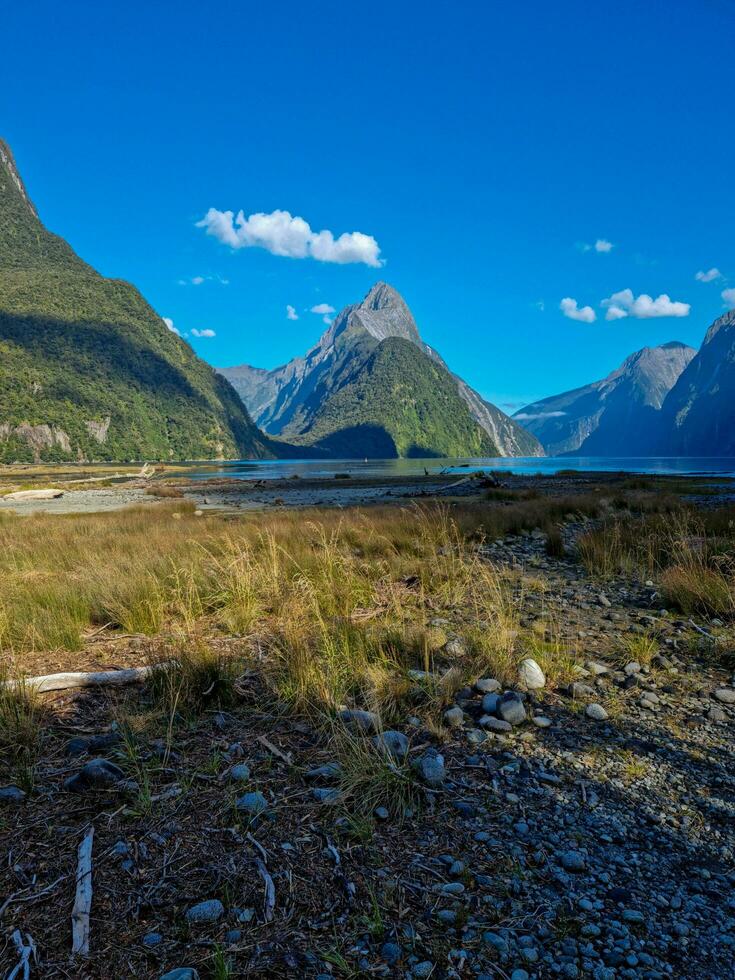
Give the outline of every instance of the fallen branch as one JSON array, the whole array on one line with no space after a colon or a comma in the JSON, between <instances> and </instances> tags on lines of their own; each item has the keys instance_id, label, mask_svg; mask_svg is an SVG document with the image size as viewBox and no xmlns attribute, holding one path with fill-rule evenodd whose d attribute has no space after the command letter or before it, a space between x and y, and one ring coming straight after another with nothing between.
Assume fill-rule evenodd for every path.
<instances>
[{"instance_id":1,"label":"fallen branch","mask_svg":"<svg viewBox=\"0 0 735 980\"><path fill-rule=\"evenodd\" d=\"M105 671L79 672L67 672L3 681L2 686L12 689L29 690L40 693L62 690L104 686L121 686L144 682L153 670L166 665L160 665Z\"/></svg>"},{"instance_id":2,"label":"fallen branch","mask_svg":"<svg viewBox=\"0 0 735 980\"><path fill-rule=\"evenodd\" d=\"M7 975L7 980L15 980L15 978L20 976L22 970L23 980L29 980L31 967L30 960L32 955L35 963L37 963L37 952L35 942L29 933L26 934L25 943L21 931L16 929L13 933L11 938L19 955L19 961L11 972Z\"/></svg>"},{"instance_id":3,"label":"fallen branch","mask_svg":"<svg viewBox=\"0 0 735 980\"><path fill-rule=\"evenodd\" d=\"M1 919L8 907L14 904L18 904L30 902L34 902L55 889L57 885L67 878L69 875L62 875L51 884L39 892L24 896L22 893L17 893L10 896L5 900L0 908L0 917Z\"/></svg>"},{"instance_id":4,"label":"fallen branch","mask_svg":"<svg viewBox=\"0 0 735 980\"><path fill-rule=\"evenodd\" d=\"M72 912L72 934L73 938L72 953L84 956L89 954L90 926L90 914L92 898L92 848L94 833L94 827L90 826L78 848L77 885L74 906Z\"/></svg>"}]
</instances>

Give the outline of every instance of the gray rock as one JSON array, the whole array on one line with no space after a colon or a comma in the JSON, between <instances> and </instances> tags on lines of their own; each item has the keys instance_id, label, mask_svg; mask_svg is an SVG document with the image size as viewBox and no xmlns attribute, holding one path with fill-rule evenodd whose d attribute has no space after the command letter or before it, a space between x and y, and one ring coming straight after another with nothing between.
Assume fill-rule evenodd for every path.
<instances>
[{"instance_id":1,"label":"gray rock","mask_svg":"<svg viewBox=\"0 0 735 980\"><path fill-rule=\"evenodd\" d=\"M249 768L246 764L242 763L232 767L229 774L231 780L237 782L248 782L251 774Z\"/></svg>"},{"instance_id":2,"label":"gray rock","mask_svg":"<svg viewBox=\"0 0 735 980\"><path fill-rule=\"evenodd\" d=\"M217 899L211 899L199 903L188 909L185 914L187 922L191 925L208 924L217 922L224 915L225 909L221 902Z\"/></svg>"},{"instance_id":3,"label":"gray rock","mask_svg":"<svg viewBox=\"0 0 735 980\"><path fill-rule=\"evenodd\" d=\"M96 758L87 763L78 773L65 780L64 788L71 792L83 793L89 790L111 788L124 779L125 773L120 767L102 758Z\"/></svg>"},{"instance_id":4,"label":"gray rock","mask_svg":"<svg viewBox=\"0 0 735 980\"><path fill-rule=\"evenodd\" d=\"M413 976L417 978L429 978L434 971L434 964L430 961L422 961L414 966L412 970Z\"/></svg>"},{"instance_id":5,"label":"gray rock","mask_svg":"<svg viewBox=\"0 0 735 980\"><path fill-rule=\"evenodd\" d=\"M331 762L309 770L304 774L304 778L309 781L332 781L340 777L342 770L339 762Z\"/></svg>"},{"instance_id":6,"label":"gray rock","mask_svg":"<svg viewBox=\"0 0 735 980\"><path fill-rule=\"evenodd\" d=\"M531 658L526 658L519 663L518 672L518 676L520 685L528 690L539 690L545 687L546 683L546 678L544 672L536 661Z\"/></svg>"},{"instance_id":7,"label":"gray rock","mask_svg":"<svg viewBox=\"0 0 735 980\"><path fill-rule=\"evenodd\" d=\"M552 720L547 717L540 715L536 715L531 718L533 724L540 728L549 728L552 724Z\"/></svg>"},{"instance_id":8,"label":"gray rock","mask_svg":"<svg viewBox=\"0 0 735 980\"><path fill-rule=\"evenodd\" d=\"M149 948L153 948L162 944L164 940L162 935L157 932L149 932L144 936L142 941L145 946Z\"/></svg>"},{"instance_id":9,"label":"gray rock","mask_svg":"<svg viewBox=\"0 0 735 980\"><path fill-rule=\"evenodd\" d=\"M526 712L523 703L519 697L512 693L506 693L500 700L497 706L497 713L500 718L514 726L519 725L526 721Z\"/></svg>"},{"instance_id":10,"label":"gray rock","mask_svg":"<svg viewBox=\"0 0 735 980\"><path fill-rule=\"evenodd\" d=\"M498 733L502 733L511 731L513 726L508 722L491 715L485 715L480 718L479 724L486 729Z\"/></svg>"},{"instance_id":11,"label":"gray rock","mask_svg":"<svg viewBox=\"0 0 735 980\"><path fill-rule=\"evenodd\" d=\"M573 699L577 699L594 696L597 692L595 688L581 682L573 682L568 689L570 695Z\"/></svg>"},{"instance_id":12,"label":"gray rock","mask_svg":"<svg viewBox=\"0 0 735 980\"><path fill-rule=\"evenodd\" d=\"M454 706L445 711L443 716L445 724L451 729L462 727L464 720L464 711L458 706Z\"/></svg>"},{"instance_id":13,"label":"gray rock","mask_svg":"<svg viewBox=\"0 0 735 980\"><path fill-rule=\"evenodd\" d=\"M474 686L478 692L485 694L497 692L501 690L501 684L495 678L484 678L476 681Z\"/></svg>"},{"instance_id":14,"label":"gray rock","mask_svg":"<svg viewBox=\"0 0 735 980\"><path fill-rule=\"evenodd\" d=\"M601 721L607 720L609 716L607 711L598 703L592 703L586 706L585 712L586 716L592 720Z\"/></svg>"},{"instance_id":15,"label":"gray rock","mask_svg":"<svg viewBox=\"0 0 735 980\"><path fill-rule=\"evenodd\" d=\"M409 747L409 743L407 738L403 733L393 730L389 730L380 733L373 738L373 744L378 750L388 754L398 759L404 758L408 751Z\"/></svg>"},{"instance_id":16,"label":"gray rock","mask_svg":"<svg viewBox=\"0 0 735 980\"><path fill-rule=\"evenodd\" d=\"M0 788L0 803L21 803L26 797L26 793L18 787L11 785L6 787Z\"/></svg>"},{"instance_id":17,"label":"gray rock","mask_svg":"<svg viewBox=\"0 0 735 980\"><path fill-rule=\"evenodd\" d=\"M729 705L735 705L735 688L722 687L714 691L713 697L722 703Z\"/></svg>"},{"instance_id":18,"label":"gray rock","mask_svg":"<svg viewBox=\"0 0 735 980\"><path fill-rule=\"evenodd\" d=\"M562 853L560 858L563 867L566 871L578 873L586 870L586 860L584 856L580 851L570 850Z\"/></svg>"},{"instance_id":19,"label":"gray rock","mask_svg":"<svg viewBox=\"0 0 735 980\"><path fill-rule=\"evenodd\" d=\"M489 693L484 695L482 702L482 709L485 714L495 714L500 700L500 695L496 693Z\"/></svg>"},{"instance_id":20,"label":"gray rock","mask_svg":"<svg viewBox=\"0 0 735 980\"><path fill-rule=\"evenodd\" d=\"M268 810L268 803L263 795L259 790L245 794L236 800L236 809L251 816L258 816L264 813Z\"/></svg>"},{"instance_id":21,"label":"gray rock","mask_svg":"<svg viewBox=\"0 0 735 980\"><path fill-rule=\"evenodd\" d=\"M159 980L200 980L200 976L196 969L184 967L178 967L166 973L159 978Z\"/></svg>"},{"instance_id":22,"label":"gray rock","mask_svg":"<svg viewBox=\"0 0 735 980\"><path fill-rule=\"evenodd\" d=\"M438 787L442 785L446 777L446 771L443 756L434 749L429 749L414 762L414 766L419 776L425 783L431 787Z\"/></svg>"},{"instance_id":23,"label":"gray rock","mask_svg":"<svg viewBox=\"0 0 735 980\"><path fill-rule=\"evenodd\" d=\"M355 709L342 709L339 713L340 720L345 724L356 729L368 732L377 730L380 726L380 722L378 717L375 713L363 710Z\"/></svg>"}]
</instances>

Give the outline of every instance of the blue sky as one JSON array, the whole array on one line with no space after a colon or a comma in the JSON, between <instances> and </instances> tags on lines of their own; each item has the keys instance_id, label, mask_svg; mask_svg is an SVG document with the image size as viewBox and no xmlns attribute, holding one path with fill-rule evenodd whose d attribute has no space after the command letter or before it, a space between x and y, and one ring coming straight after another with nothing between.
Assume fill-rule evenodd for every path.
<instances>
[{"instance_id":1,"label":"blue sky","mask_svg":"<svg viewBox=\"0 0 735 980\"><path fill-rule=\"evenodd\" d=\"M161 316L170 317L202 357L219 366L245 362L270 368L306 351L325 327L313 306L339 307L357 300L381 277L400 290L413 310L425 339L481 393L507 408L601 377L638 347L678 339L697 345L735 286L733 74L735 6L732 0L527 3L340 2L59 4L33 1L4 9L0 133L9 141L43 220L104 274L134 281ZM210 209L252 215L286 211L307 221L309 230L283 219L246 223L235 238L232 223L213 213L212 235L196 225ZM718 269L705 283L694 276Z\"/></svg>"}]
</instances>

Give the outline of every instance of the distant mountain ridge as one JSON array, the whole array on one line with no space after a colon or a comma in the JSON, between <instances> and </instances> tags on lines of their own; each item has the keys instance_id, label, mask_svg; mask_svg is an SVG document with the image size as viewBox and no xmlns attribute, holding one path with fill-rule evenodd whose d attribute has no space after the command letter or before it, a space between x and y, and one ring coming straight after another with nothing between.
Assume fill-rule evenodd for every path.
<instances>
[{"instance_id":1,"label":"distant mountain ridge","mask_svg":"<svg viewBox=\"0 0 735 980\"><path fill-rule=\"evenodd\" d=\"M631 456L648 454L662 441L661 432L662 423L661 410L668 396L697 353L695 349L675 341L656 347L646 347L629 356L618 368L602 379L582 387L532 403L515 414L514 419L527 427L540 441L549 455Z\"/></svg>"},{"instance_id":2,"label":"distant mountain ridge","mask_svg":"<svg viewBox=\"0 0 735 980\"><path fill-rule=\"evenodd\" d=\"M701 347L678 378L663 403L656 449L667 455L710 456L735 456L735 310L731 310L716 319L708 330Z\"/></svg>"},{"instance_id":3,"label":"distant mountain ridge","mask_svg":"<svg viewBox=\"0 0 735 980\"><path fill-rule=\"evenodd\" d=\"M69 245L44 227L26 190L9 147L0 140L0 462L32 461L230 458L274 455L268 440L258 432L232 387L173 333L130 283L104 278L76 255Z\"/></svg>"},{"instance_id":4,"label":"distant mountain ridge","mask_svg":"<svg viewBox=\"0 0 735 980\"><path fill-rule=\"evenodd\" d=\"M393 448L396 455L543 455L539 441L494 406L485 401L462 380L450 372L440 355L422 340L415 320L403 298L388 283L378 282L362 301L343 309L312 349L271 372L246 365L221 369L221 373L234 385L255 420L268 434L306 445L340 447L340 451L355 455L375 455L377 446ZM399 378L387 362L388 351L401 362L407 374Z\"/></svg>"}]
</instances>

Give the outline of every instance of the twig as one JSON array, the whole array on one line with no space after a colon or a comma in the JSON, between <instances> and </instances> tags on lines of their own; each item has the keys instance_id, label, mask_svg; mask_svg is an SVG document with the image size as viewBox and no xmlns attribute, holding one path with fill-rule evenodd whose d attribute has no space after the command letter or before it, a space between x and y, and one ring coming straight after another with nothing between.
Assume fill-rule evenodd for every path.
<instances>
[{"instance_id":1,"label":"twig","mask_svg":"<svg viewBox=\"0 0 735 980\"><path fill-rule=\"evenodd\" d=\"M285 753L276 746L264 735L258 735L257 739L267 750L290 766L293 762L293 759L290 753Z\"/></svg>"},{"instance_id":2,"label":"twig","mask_svg":"<svg viewBox=\"0 0 735 980\"><path fill-rule=\"evenodd\" d=\"M92 898L92 849L94 833L94 827L90 826L78 848L77 885L74 906L72 912L72 934L73 938L72 953L86 956L89 952L90 926L90 913Z\"/></svg>"},{"instance_id":3,"label":"twig","mask_svg":"<svg viewBox=\"0 0 735 980\"><path fill-rule=\"evenodd\" d=\"M259 873L264 882L265 886L264 915L266 923L272 921L276 900L275 888L273 880L261 858L256 858L256 864Z\"/></svg>"},{"instance_id":4,"label":"twig","mask_svg":"<svg viewBox=\"0 0 735 980\"><path fill-rule=\"evenodd\" d=\"M699 626L690 618L689 622L692 627L699 633L709 639L713 638L711 633Z\"/></svg>"},{"instance_id":5,"label":"twig","mask_svg":"<svg viewBox=\"0 0 735 980\"><path fill-rule=\"evenodd\" d=\"M41 891L27 896L23 896L18 893L10 896L5 900L0 908L0 919L9 906L13 904L17 904L35 901L51 891L61 882L66 879L69 875L63 875L58 878L50 885L45 888Z\"/></svg>"}]
</instances>

